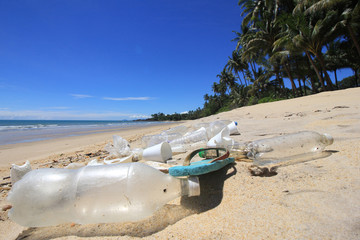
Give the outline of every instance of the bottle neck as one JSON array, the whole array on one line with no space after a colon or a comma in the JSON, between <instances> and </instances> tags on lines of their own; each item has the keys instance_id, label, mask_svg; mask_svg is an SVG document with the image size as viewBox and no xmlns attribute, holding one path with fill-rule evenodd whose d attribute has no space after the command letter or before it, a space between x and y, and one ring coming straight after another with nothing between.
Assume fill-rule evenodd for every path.
<instances>
[{"instance_id":1,"label":"bottle neck","mask_svg":"<svg viewBox=\"0 0 360 240\"><path fill-rule=\"evenodd\" d=\"M191 176L191 177L184 179L180 179L181 181L181 196L188 196L190 197L195 196L199 196L200 194L200 186L198 177Z\"/></svg>"}]
</instances>

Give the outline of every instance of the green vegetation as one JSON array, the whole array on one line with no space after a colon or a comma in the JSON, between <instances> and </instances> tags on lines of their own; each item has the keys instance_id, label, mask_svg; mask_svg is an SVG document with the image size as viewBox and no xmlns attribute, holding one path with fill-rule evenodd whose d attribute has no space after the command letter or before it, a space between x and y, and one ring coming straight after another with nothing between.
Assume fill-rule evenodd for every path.
<instances>
[{"instance_id":1,"label":"green vegetation","mask_svg":"<svg viewBox=\"0 0 360 240\"><path fill-rule=\"evenodd\" d=\"M360 3L356 0L240 0L238 4L242 10L243 19L240 32L235 32L237 47L232 53L222 72L217 75L219 81L212 84L213 95L204 95L204 106L186 114L178 114L164 115L163 113L153 114L151 120L157 121L194 119L244 106L302 96L320 92L359 86L360 64ZM337 76L337 71L344 68L351 68L355 75L338 81ZM334 83L330 80L329 71L334 73L335 79ZM285 81L289 81L291 89L285 88Z\"/></svg>"}]
</instances>

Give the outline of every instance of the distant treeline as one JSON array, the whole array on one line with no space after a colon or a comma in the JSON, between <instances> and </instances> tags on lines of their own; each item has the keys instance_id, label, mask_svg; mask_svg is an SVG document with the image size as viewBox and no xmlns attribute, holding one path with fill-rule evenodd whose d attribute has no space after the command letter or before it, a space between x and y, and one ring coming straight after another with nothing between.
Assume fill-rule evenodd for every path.
<instances>
[{"instance_id":1,"label":"distant treeline","mask_svg":"<svg viewBox=\"0 0 360 240\"><path fill-rule=\"evenodd\" d=\"M243 18L240 28L240 32L235 32L235 41L237 45L223 69L217 76L220 80L212 84L213 95L204 95L204 102L203 107L184 114L175 113L166 115L162 113L152 114L149 120L156 121L174 121L195 119L244 106L298 97L320 92L359 86L360 64L360 5L359 1L343 0L307 0L303 1L293 0L239 0L239 4ZM344 68L353 70L354 75L343 79L338 79L337 71ZM333 72L335 80L330 78L329 72ZM291 86L290 90L286 85Z\"/></svg>"}]
</instances>

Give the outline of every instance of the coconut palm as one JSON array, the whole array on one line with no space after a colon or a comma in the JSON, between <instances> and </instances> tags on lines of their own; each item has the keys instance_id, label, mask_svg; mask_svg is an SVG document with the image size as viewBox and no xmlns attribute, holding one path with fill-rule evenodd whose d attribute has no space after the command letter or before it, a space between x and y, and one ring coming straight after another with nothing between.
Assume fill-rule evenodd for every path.
<instances>
[{"instance_id":1,"label":"coconut palm","mask_svg":"<svg viewBox=\"0 0 360 240\"><path fill-rule=\"evenodd\" d=\"M236 74L238 79L239 79L241 85L243 85L243 83L242 81L239 73L242 72L244 80L245 86L247 86L247 83L246 78L244 72L248 67L248 65L243 61L239 52L239 51L234 50L231 57L229 57L229 59L225 67L228 71L232 72L232 71Z\"/></svg>"},{"instance_id":2,"label":"coconut palm","mask_svg":"<svg viewBox=\"0 0 360 240\"><path fill-rule=\"evenodd\" d=\"M352 40L357 51L360 57L360 47L358 41L359 37L360 21L360 5L359 1L345 0L306 0L300 2L297 7L300 8L306 8L305 13L310 15L315 14L322 11L333 11L337 12L337 22L333 25L334 29L338 31L338 35L346 34L344 32L348 32L349 36Z\"/></svg>"}]
</instances>

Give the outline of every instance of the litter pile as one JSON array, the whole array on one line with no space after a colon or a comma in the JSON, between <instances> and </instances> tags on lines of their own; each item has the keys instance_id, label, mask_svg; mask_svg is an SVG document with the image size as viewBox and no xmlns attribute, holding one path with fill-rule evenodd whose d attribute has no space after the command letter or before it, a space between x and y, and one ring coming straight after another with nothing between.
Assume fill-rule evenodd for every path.
<instances>
[{"instance_id":1,"label":"litter pile","mask_svg":"<svg viewBox=\"0 0 360 240\"><path fill-rule=\"evenodd\" d=\"M169 201L181 196L200 196L200 186L197 176L217 170L237 160L246 159L251 161L258 166L264 166L315 155L323 153L325 147L333 143L333 139L330 135L307 131L244 143L236 142L229 136L239 134L236 121L216 121L209 123L201 123L189 128L182 126L174 127L156 135L150 135L142 137L142 148L132 149L128 141L119 136L113 136L113 143L106 145L105 150L110 154L101 161L94 159L88 162L87 166L71 163L65 168L47 168L32 170L28 161L22 166L13 165L10 174L13 186L7 198L13 206L9 213L9 217L20 225L33 227L48 226L71 222L83 224L131 221L137 221L150 216ZM177 160L172 159L173 154L191 152L183 161L182 166L177 165ZM192 162L193 157L199 155L203 160Z\"/></svg>"}]
</instances>

